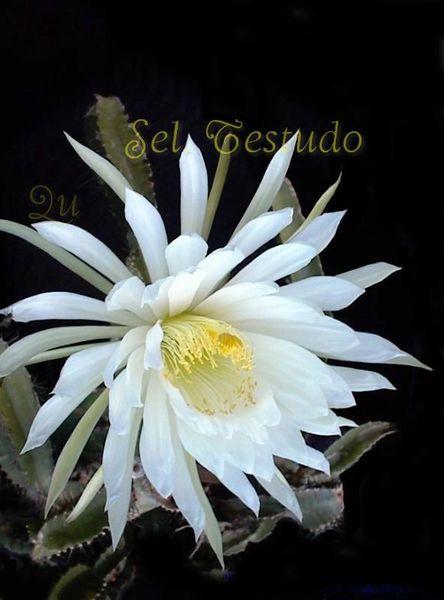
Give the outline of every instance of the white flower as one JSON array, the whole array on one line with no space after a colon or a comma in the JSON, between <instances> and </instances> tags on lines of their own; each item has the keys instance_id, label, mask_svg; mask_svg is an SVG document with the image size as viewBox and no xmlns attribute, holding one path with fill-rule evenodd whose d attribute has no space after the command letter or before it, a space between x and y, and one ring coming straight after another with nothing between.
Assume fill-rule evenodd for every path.
<instances>
[{"instance_id":1,"label":"white flower","mask_svg":"<svg viewBox=\"0 0 444 600\"><path fill-rule=\"evenodd\" d=\"M333 238L344 212L332 212L311 219L285 243L264 251L230 277L231 272L293 221L291 208L268 212L286 174L296 141L294 137L274 156L255 195L227 246L210 253L202 231L209 229L206 221L208 180L202 155L190 137L180 160L181 188L181 235L169 243L163 221L153 204L131 189L128 181L107 161L69 137L78 154L125 201L125 216L139 243L152 282L148 286L138 278L100 241L75 225L48 221L33 225L38 233L16 224L1 222L1 228L35 243L105 293L104 301L68 292L42 293L18 302L2 311L17 321L64 319L100 321L111 324L58 327L30 335L10 346L0 357L0 377L23 365L68 356L52 394L36 415L23 452L41 446L77 406L103 382L109 390L109 429L103 453L103 465L89 483L74 512L78 514L104 481L107 494L107 509L114 547L123 533L130 501L134 455L137 447L148 479L162 497L172 496L198 537L204 532L222 564L222 545L218 525L198 477L197 462L210 471L257 515L260 499L246 475L251 476L298 518L302 518L297 499L273 461L278 456L327 472L330 468L323 454L307 445L301 432L340 436L341 427L355 424L333 412L356 404L352 392L394 387L379 373L326 363L323 358L370 363L390 363L425 366L380 336L355 331L323 312L341 310L361 295L365 288L384 279L398 268L386 263L376 263L333 277L314 277L279 287L275 282L305 267ZM84 443L107 404L104 392L88 412L78 434ZM56 469L48 509L67 481ZM71 460L73 468L83 447L81 443Z\"/></svg>"}]
</instances>

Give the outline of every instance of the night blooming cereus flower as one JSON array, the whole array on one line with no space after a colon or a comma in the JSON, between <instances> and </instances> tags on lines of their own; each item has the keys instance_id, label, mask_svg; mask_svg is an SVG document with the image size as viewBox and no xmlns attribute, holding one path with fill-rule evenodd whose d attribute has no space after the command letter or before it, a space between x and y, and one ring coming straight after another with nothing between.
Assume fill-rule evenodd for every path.
<instances>
[{"instance_id":1,"label":"night blooming cereus flower","mask_svg":"<svg viewBox=\"0 0 444 600\"><path fill-rule=\"evenodd\" d=\"M33 225L35 230L10 222L1 221L1 230L18 235L41 248L99 289L106 297L100 300L69 292L42 293L20 301L1 311L16 320L73 319L108 323L53 328L27 336L7 348L0 357L0 377L24 365L68 356L52 394L36 414L23 452L41 446L82 401L104 383L106 387L83 416L79 447L69 449L73 468L89 434L109 403L109 428L103 452L103 464L89 482L71 517L75 517L105 483L107 498L106 505L114 548L121 536L128 516L135 451L137 447L146 476L161 496L172 497L198 538L203 532L223 565L222 541L217 522L198 476L197 462L213 474L257 515L260 500L247 474L299 519L303 518L295 494L275 464L274 457L281 457L328 473L329 465L323 454L306 444L302 431L320 435L341 435L341 427L355 424L333 412L356 404L352 392L394 387L386 378L372 371L328 364L323 359L425 366L377 334L357 332L323 312L339 310L349 305L369 287L398 269L386 263L376 263L335 276L315 276L279 287L276 282L302 269L331 242L344 212L311 215L285 243L272 246L231 275L232 271L292 223L293 209L269 210L283 183L295 146L296 135L274 155L255 194L227 245L208 254L207 239L215 212L208 202L208 178L202 154L189 137L180 161L181 201L181 235L169 243L160 212L135 190L110 162L67 136L77 153L125 202L125 216L139 244L150 279L148 286L100 241L79 227L61 222L44 222ZM48 511L71 475L55 467L47 504ZM335 191L337 184L330 188L323 201Z\"/></svg>"}]
</instances>

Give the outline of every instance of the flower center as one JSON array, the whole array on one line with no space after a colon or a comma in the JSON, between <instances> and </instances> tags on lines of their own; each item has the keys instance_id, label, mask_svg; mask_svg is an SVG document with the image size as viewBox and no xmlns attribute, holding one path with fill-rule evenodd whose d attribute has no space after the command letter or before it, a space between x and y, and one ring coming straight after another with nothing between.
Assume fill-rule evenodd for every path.
<instances>
[{"instance_id":1,"label":"flower center","mask_svg":"<svg viewBox=\"0 0 444 600\"><path fill-rule=\"evenodd\" d=\"M254 393L255 383L251 373L254 367L252 350L235 329L225 322L187 313L178 316L165 319L162 324L164 335L161 347L165 368L165 376L177 387L181 389L187 403L206 415L229 414L240 408L255 404Z\"/></svg>"}]
</instances>

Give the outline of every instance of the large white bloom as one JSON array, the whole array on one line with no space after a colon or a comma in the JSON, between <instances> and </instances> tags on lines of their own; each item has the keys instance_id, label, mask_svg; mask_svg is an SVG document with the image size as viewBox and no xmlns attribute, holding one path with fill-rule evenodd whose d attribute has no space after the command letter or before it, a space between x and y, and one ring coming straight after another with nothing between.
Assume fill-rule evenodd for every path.
<instances>
[{"instance_id":1,"label":"large white bloom","mask_svg":"<svg viewBox=\"0 0 444 600\"><path fill-rule=\"evenodd\" d=\"M76 226L59 222L45 222L34 225L37 233L16 224L2 227L45 249L105 293L104 301L68 292L42 293L18 302L2 311L17 321L52 319L77 319L108 324L58 327L30 335L10 346L0 357L0 377L23 365L68 356L51 396L38 412L23 451L41 446L77 406L103 382L109 390L109 429L103 453L103 469L99 469L85 491L88 496L105 483L109 521L114 547L123 533L130 501L134 455L137 445L144 470L153 487L165 498L171 495L198 537L204 531L222 563L222 546L218 526L198 476L197 463L207 468L257 515L259 498L247 475L254 477L264 489L298 517L302 517L295 495L276 466L273 457L281 457L328 472L329 466L323 454L307 445L301 431L322 435L341 435L340 427L354 424L333 411L356 404L352 392L394 387L377 372L327 364L323 358L370 363L390 363L423 366L419 361L377 335L355 331L323 312L342 310L362 294L365 288L383 279L398 268L385 263L376 263L333 277L314 277L279 287L275 282L305 267L333 238L344 212L327 213L313 219L285 243L264 251L230 277L231 272L292 222L292 209L269 211L287 171L294 148L294 137L274 156L255 195L227 246L209 253L204 236L209 181L201 153L190 137L180 160L181 190L181 235L169 243L163 221L153 204L132 190L128 182L108 161L69 138L79 155L125 201L125 216L139 243L151 281L148 285L135 275L98 239ZM102 411L88 415L90 432ZM97 406L105 407L102 394Z\"/></svg>"}]
</instances>

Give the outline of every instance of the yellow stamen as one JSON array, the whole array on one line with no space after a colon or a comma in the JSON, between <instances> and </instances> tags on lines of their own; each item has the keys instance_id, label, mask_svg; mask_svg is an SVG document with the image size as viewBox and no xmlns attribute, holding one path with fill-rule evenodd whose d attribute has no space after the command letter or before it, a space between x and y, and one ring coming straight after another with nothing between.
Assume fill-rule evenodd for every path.
<instances>
[{"instance_id":1,"label":"yellow stamen","mask_svg":"<svg viewBox=\"0 0 444 600\"><path fill-rule=\"evenodd\" d=\"M254 367L253 354L249 346L236 330L225 322L189 313L184 314L164 320L162 324L164 335L161 347L165 366L165 376L177 387L181 389L188 404L206 415L229 414L238 408L249 406L255 403L254 396L255 383L251 374Z\"/></svg>"}]
</instances>

